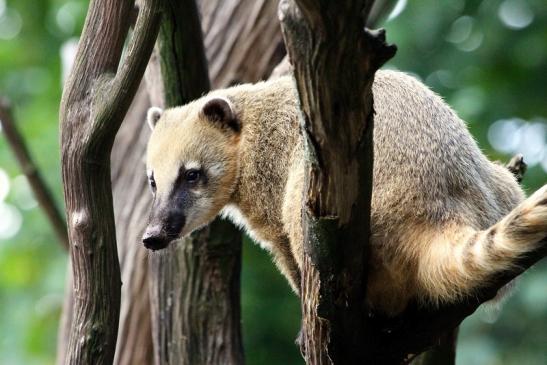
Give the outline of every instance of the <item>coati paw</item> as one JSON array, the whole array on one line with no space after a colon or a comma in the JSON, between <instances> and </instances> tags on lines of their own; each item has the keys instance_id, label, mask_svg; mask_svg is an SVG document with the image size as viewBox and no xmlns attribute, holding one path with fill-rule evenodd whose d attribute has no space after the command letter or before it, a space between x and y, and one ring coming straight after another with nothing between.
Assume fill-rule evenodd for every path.
<instances>
[{"instance_id":1,"label":"coati paw","mask_svg":"<svg viewBox=\"0 0 547 365\"><path fill-rule=\"evenodd\" d=\"M512 158L506 166L506 167L515 177L519 183L521 182L524 175L527 169L527 165L524 161L524 158L522 154L517 154Z\"/></svg>"}]
</instances>

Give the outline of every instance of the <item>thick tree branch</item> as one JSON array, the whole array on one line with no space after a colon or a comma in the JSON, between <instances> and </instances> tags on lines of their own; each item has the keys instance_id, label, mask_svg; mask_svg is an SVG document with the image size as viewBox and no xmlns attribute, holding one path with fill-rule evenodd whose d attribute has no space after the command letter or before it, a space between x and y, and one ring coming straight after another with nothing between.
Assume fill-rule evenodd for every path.
<instances>
[{"instance_id":1,"label":"thick tree branch","mask_svg":"<svg viewBox=\"0 0 547 365\"><path fill-rule=\"evenodd\" d=\"M112 364L117 334L120 303L120 275L113 213L110 171L110 154L115 136L141 78L152 49L158 28L160 0L143 0L127 58L116 73L129 27L133 0L91 0L74 66L65 88L61 104L61 152L62 170L74 282L74 309L66 362L72 364Z\"/></svg>"},{"instance_id":2,"label":"thick tree branch","mask_svg":"<svg viewBox=\"0 0 547 365\"><path fill-rule=\"evenodd\" d=\"M68 241L66 223L62 214L58 208L52 195L40 173L36 164L33 160L22 136L14 122L11 111L10 104L6 99L0 98L0 120L3 132L20 166L22 171L26 177L35 196L40 206L45 213L55 233L60 244L68 251Z\"/></svg>"},{"instance_id":3,"label":"thick tree branch","mask_svg":"<svg viewBox=\"0 0 547 365\"><path fill-rule=\"evenodd\" d=\"M372 141L373 105L371 88L375 71L395 53L395 47L386 45L383 32L371 32L364 29L365 19L374 1L346 1L342 2L302 0L296 1L285 0L280 2L279 12L285 41L294 72L303 114L303 128L309 162L307 173L308 186L303 214L304 244L305 252L301 291L303 316L302 347L308 364L343 364L364 363L371 358L366 346L370 341L366 324L367 312L364 306L370 225L370 206L372 186Z\"/></svg>"}]
</instances>

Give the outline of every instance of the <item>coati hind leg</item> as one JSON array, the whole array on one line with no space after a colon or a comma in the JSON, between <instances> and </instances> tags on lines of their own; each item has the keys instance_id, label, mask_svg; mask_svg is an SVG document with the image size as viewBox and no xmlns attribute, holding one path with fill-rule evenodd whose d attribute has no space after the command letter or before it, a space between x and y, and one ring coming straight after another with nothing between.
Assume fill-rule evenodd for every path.
<instances>
[{"instance_id":1,"label":"coati hind leg","mask_svg":"<svg viewBox=\"0 0 547 365\"><path fill-rule=\"evenodd\" d=\"M420 295L420 299L433 304L453 301L464 295L472 293L493 278L495 274L515 266L518 258L536 249L545 242L547 235L547 185L545 185L522 203L497 223L486 230L478 231L470 227L455 224L444 228L441 232L431 233L427 250L422 251L418 259L416 282L418 293L426 293Z\"/></svg>"}]
</instances>

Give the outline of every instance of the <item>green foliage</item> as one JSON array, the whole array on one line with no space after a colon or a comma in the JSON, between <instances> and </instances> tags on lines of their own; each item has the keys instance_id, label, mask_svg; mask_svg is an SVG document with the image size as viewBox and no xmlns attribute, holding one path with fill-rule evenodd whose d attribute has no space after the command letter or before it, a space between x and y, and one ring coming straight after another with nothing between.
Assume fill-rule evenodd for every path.
<instances>
[{"instance_id":1,"label":"green foliage","mask_svg":"<svg viewBox=\"0 0 547 365\"><path fill-rule=\"evenodd\" d=\"M299 301L292 291L288 283L276 270L268 254L247 238L243 246L242 299L243 334L246 359L248 364L295 364L301 362L301 356L295 342L300 326L300 306Z\"/></svg>"},{"instance_id":2,"label":"green foliage","mask_svg":"<svg viewBox=\"0 0 547 365\"><path fill-rule=\"evenodd\" d=\"M446 99L469 124L471 130L486 153L493 159L507 161L515 149L524 149L526 160L534 162L523 182L529 193L546 183L547 157L546 137L547 95L547 3L543 0L459 0L440 2L434 0L402 1L407 4L400 15L386 23L388 39L398 45L399 52L389 65L416 75ZM22 219L22 227L13 237L0 240L0 309L0 364L49 364L54 362L57 324L63 295L66 255L58 244L44 216L34 202L9 149L0 134L0 167L9 177L10 189L6 199L2 195L2 178L0 170L0 207L8 204ZM61 93L61 47L65 42L78 35L82 28L88 1L80 0L0 0L0 93L9 96L15 104L15 117L50 187L61 205L58 135L58 109ZM498 318L492 313L478 313L465 321L461 331L458 364L547 364L547 294L545 283L547 265L544 261L525 274ZM300 324L298 301L275 268L267 254L247 241L244 247L243 290L243 328L248 364L298 364L303 362L294 343ZM497 145L489 137L496 121L515 118L512 133L501 135L505 144Z\"/></svg>"},{"instance_id":3,"label":"green foliage","mask_svg":"<svg viewBox=\"0 0 547 365\"><path fill-rule=\"evenodd\" d=\"M8 174L10 185L9 193L4 200L0 195L0 206L6 204L22 218L22 226L14 236L0 241L0 331L3 335L0 341L0 364L49 364L54 362L57 330L63 295L66 267L66 255L58 243L44 215L37 206L16 162L0 132L0 170ZM8 96L14 104L14 117L28 142L29 147L58 202L62 205L60 177L58 135L58 108L61 95L61 69L59 53L62 43L71 37L77 36L82 27L87 5L86 1L68 1L0 0L0 94ZM7 218L3 215L0 219L0 225Z\"/></svg>"}]
</instances>

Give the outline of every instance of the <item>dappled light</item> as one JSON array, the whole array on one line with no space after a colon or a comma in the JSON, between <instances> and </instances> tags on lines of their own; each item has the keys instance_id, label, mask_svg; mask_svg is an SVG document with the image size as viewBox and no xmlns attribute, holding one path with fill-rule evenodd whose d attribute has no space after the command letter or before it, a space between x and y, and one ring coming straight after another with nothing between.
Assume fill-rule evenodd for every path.
<instances>
[{"instance_id":1,"label":"dappled light","mask_svg":"<svg viewBox=\"0 0 547 365\"><path fill-rule=\"evenodd\" d=\"M14 206L8 203L0 202L0 240L6 240L11 238L15 236L18 232L21 227L22 223L22 217L18 209Z\"/></svg>"},{"instance_id":2,"label":"dappled light","mask_svg":"<svg viewBox=\"0 0 547 365\"><path fill-rule=\"evenodd\" d=\"M27 179L24 175L18 175L13 179L12 184L12 189L13 199L17 207L23 210L30 210L35 208L39 205L33 194Z\"/></svg>"},{"instance_id":3,"label":"dappled light","mask_svg":"<svg viewBox=\"0 0 547 365\"><path fill-rule=\"evenodd\" d=\"M10 183L9 178L7 174L4 170L0 168L0 201L4 201L8 194L10 190Z\"/></svg>"},{"instance_id":4,"label":"dappled light","mask_svg":"<svg viewBox=\"0 0 547 365\"><path fill-rule=\"evenodd\" d=\"M10 8L6 8L2 9L0 5L0 39L5 41L10 40L16 37L19 33L23 25L22 19L18 11Z\"/></svg>"},{"instance_id":5,"label":"dappled light","mask_svg":"<svg viewBox=\"0 0 547 365\"><path fill-rule=\"evenodd\" d=\"M489 127L488 136L489 143L498 151L503 153L510 154L521 153L529 166L535 166L541 163L546 173L547 171L547 165L543 162L547 160L547 120L541 119L528 121L518 118L510 118L496 121Z\"/></svg>"},{"instance_id":6,"label":"dappled light","mask_svg":"<svg viewBox=\"0 0 547 365\"><path fill-rule=\"evenodd\" d=\"M16 235L20 229L22 224L22 216L18 209L14 205L4 202L10 191L10 182L9 177L5 171L0 168L0 241L9 239Z\"/></svg>"},{"instance_id":7,"label":"dappled light","mask_svg":"<svg viewBox=\"0 0 547 365\"><path fill-rule=\"evenodd\" d=\"M534 18L534 13L529 5L526 0L504 0L501 4L498 11L498 15L503 24L509 28L516 29L522 29L528 27L532 22Z\"/></svg>"}]
</instances>

